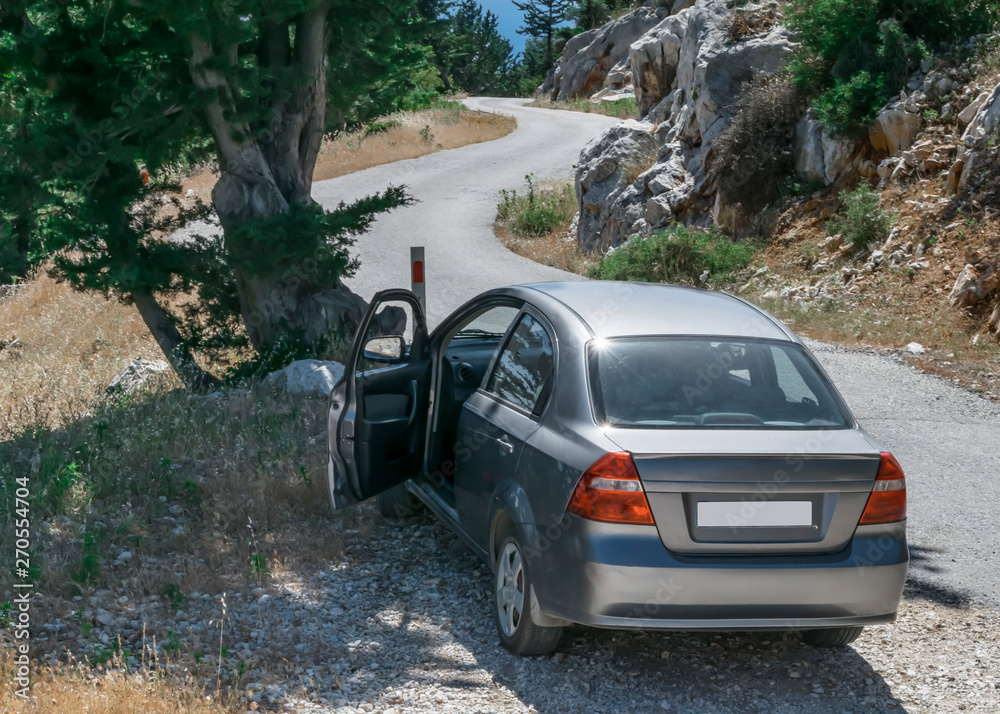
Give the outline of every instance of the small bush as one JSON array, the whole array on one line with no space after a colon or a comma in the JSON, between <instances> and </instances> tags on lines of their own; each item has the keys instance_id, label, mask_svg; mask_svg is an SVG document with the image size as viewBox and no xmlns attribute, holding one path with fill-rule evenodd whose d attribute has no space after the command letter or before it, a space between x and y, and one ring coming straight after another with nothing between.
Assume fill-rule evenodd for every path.
<instances>
[{"instance_id":1,"label":"small bush","mask_svg":"<svg viewBox=\"0 0 1000 714\"><path fill-rule=\"evenodd\" d=\"M994 0L912 0L902 6L894 0L791 0L788 16L788 26L798 34L800 48L789 66L799 88L816 97L814 108L825 127L840 134L855 134L867 128L879 107L899 92L920 61L928 56L928 48L989 30L997 20L1000 4Z\"/></svg>"},{"instance_id":2,"label":"small bush","mask_svg":"<svg viewBox=\"0 0 1000 714\"><path fill-rule=\"evenodd\" d=\"M805 110L805 101L789 76L756 79L747 85L739 101L739 110L734 119L714 141L711 170L723 199L729 203L741 203L747 210L758 211L776 197L789 176L794 173L795 163L793 153L796 125Z\"/></svg>"},{"instance_id":3,"label":"small bush","mask_svg":"<svg viewBox=\"0 0 1000 714\"><path fill-rule=\"evenodd\" d=\"M523 237L535 237L547 235L561 225L570 221L576 213L577 205L575 191L571 184L552 187L542 187L538 185L536 177L530 174L526 176L527 193L521 195L515 190L502 190L497 217L498 221L516 235Z\"/></svg>"},{"instance_id":4,"label":"small bush","mask_svg":"<svg viewBox=\"0 0 1000 714\"><path fill-rule=\"evenodd\" d=\"M647 237L634 236L619 248L601 259L590 271L590 277L598 279L661 283L698 283L701 275L707 270L715 284L721 285L731 281L734 273L750 265L758 245L750 241L736 242L713 229L706 231L679 226L675 226Z\"/></svg>"},{"instance_id":5,"label":"small bush","mask_svg":"<svg viewBox=\"0 0 1000 714\"><path fill-rule=\"evenodd\" d=\"M831 218L826 225L830 235L839 233L856 248L861 249L873 242L882 242L887 238L896 219L896 215L881 208L879 204L879 193L871 188L866 182L853 191L845 191L840 194L840 199L844 207L842 214Z\"/></svg>"}]
</instances>

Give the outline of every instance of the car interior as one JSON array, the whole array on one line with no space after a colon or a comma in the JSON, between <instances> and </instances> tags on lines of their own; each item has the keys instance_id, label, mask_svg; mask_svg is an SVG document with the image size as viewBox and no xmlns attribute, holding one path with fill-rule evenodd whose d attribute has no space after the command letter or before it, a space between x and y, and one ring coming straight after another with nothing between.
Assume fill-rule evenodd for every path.
<instances>
[{"instance_id":1,"label":"car interior","mask_svg":"<svg viewBox=\"0 0 1000 714\"><path fill-rule=\"evenodd\" d=\"M507 330L519 313L519 307L500 305L472 315L443 340L439 354L439 378L433 418L434 432L437 436L429 445L427 465L430 473L444 474L446 485L451 486L455 471L454 454L459 420L464 403L482 385L491 361L502 343Z\"/></svg>"}]
</instances>

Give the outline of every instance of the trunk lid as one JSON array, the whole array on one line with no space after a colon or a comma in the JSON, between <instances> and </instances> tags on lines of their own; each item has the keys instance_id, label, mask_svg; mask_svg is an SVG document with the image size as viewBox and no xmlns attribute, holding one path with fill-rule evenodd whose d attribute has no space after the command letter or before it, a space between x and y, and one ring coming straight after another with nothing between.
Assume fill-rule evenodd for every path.
<instances>
[{"instance_id":1,"label":"trunk lid","mask_svg":"<svg viewBox=\"0 0 1000 714\"><path fill-rule=\"evenodd\" d=\"M859 429L809 431L797 430L669 430L608 428L605 434L621 448L631 453L646 492L661 540L672 553L698 555L768 555L837 552L850 542L875 482L881 454Z\"/></svg>"}]
</instances>

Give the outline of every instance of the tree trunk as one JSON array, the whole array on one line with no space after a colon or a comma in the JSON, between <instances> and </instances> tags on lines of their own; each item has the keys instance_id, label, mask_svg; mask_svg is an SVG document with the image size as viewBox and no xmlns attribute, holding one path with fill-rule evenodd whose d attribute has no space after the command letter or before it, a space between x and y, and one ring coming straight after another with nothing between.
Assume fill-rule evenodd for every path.
<instances>
[{"instance_id":1,"label":"tree trunk","mask_svg":"<svg viewBox=\"0 0 1000 714\"><path fill-rule=\"evenodd\" d=\"M326 101L326 17L329 7L324 3L295 19L294 48L288 48L289 25L274 25L266 29L261 60L264 65L279 66L287 62L311 82L295 88L286 99L270 108L271 126L255 133L248 124L238 122L234 98L226 76L212 65L230 54L226 48L215 48L198 34L191 35L190 69L195 86L213 98L205 112L218 149L221 175L212 192L213 203L227 238L237 228L287 213L291 204L310 205L312 178L324 134ZM340 283L322 285L305 260L298 269L283 270L278 274L262 275L238 266L235 270L242 318L252 344L260 352L266 351L281 336L295 331L312 344L336 335L351 337L367 308L367 303Z\"/></svg>"},{"instance_id":2,"label":"tree trunk","mask_svg":"<svg viewBox=\"0 0 1000 714\"><path fill-rule=\"evenodd\" d=\"M219 384L219 380L199 367L188 349L183 346L182 338L171 317L162 307L151 293L138 291L131 294L132 299L147 327L175 372L189 389L196 393L204 393Z\"/></svg>"}]
</instances>

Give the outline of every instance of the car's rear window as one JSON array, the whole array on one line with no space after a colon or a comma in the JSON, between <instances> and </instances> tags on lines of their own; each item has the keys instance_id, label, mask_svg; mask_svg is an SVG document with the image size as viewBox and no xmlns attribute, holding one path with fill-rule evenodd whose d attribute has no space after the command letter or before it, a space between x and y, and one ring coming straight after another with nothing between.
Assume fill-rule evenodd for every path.
<instances>
[{"instance_id":1,"label":"car's rear window","mask_svg":"<svg viewBox=\"0 0 1000 714\"><path fill-rule=\"evenodd\" d=\"M654 337L598 340L590 344L589 353L592 398L598 422L612 427L639 428L693 428L832 429L849 428L850 420L846 408L811 359L798 344L772 341L702 338Z\"/></svg>"}]
</instances>

